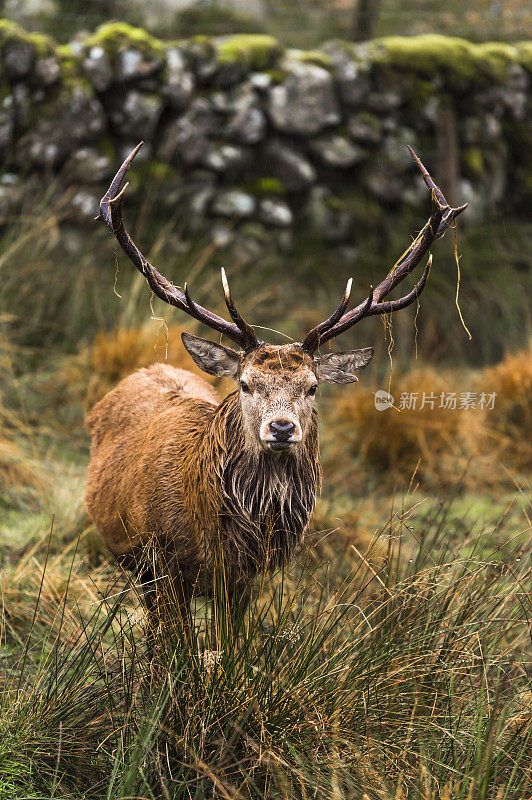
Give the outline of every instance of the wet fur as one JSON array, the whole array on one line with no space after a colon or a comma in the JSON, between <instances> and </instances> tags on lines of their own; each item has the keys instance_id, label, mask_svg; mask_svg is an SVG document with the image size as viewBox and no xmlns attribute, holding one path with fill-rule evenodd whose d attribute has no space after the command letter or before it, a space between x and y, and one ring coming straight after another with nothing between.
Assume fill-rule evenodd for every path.
<instances>
[{"instance_id":1,"label":"wet fur","mask_svg":"<svg viewBox=\"0 0 532 800\"><path fill-rule=\"evenodd\" d=\"M135 566L148 544L154 544L174 560L187 602L194 595L212 594L213 566L221 560L232 587L248 586L257 571L284 565L300 548L314 507L321 480L318 452L317 416L314 411L306 438L294 452L259 452L245 445L242 415L237 392L218 405L212 388L202 379L183 370L161 365L136 372L124 380L95 406L89 418L92 445L86 495L87 510L111 552L129 566Z\"/></svg>"}]
</instances>

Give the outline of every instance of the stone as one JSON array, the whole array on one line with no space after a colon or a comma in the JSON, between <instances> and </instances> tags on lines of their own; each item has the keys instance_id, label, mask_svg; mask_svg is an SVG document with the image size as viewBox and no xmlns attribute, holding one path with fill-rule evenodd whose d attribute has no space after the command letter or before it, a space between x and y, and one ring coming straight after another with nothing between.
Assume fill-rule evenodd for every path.
<instances>
[{"instance_id":1,"label":"stone","mask_svg":"<svg viewBox=\"0 0 532 800\"><path fill-rule=\"evenodd\" d=\"M251 85L247 84L237 92L231 103L231 114L226 127L226 136L231 139L244 144L255 144L264 138L267 125L266 118L260 107L256 94Z\"/></svg>"},{"instance_id":2,"label":"stone","mask_svg":"<svg viewBox=\"0 0 532 800\"><path fill-rule=\"evenodd\" d=\"M269 225L273 225L279 227L289 227L293 221L293 215L291 210L287 203L283 200L270 198L265 198L259 202L259 217L261 221Z\"/></svg>"},{"instance_id":3,"label":"stone","mask_svg":"<svg viewBox=\"0 0 532 800\"><path fill-rule=\"evenodd\" d=\"M338 134L326 134L309 142L309 150L316 156L327 166L335 168L347 168L363 160L365 155L363 150L356 146L345 137Z\"/></svg>"},{"instance_id":4,"label":"stone","mask_svg":"<svg viewBox=\"0 0 532 800\"><path fill-rule=\"evenodd\" d=\"M49 137L41 135L31 137L28 148L28 152L30 160L35 166L46 169L52 169L60 165L64 160L68 154L68 150L66 142L62 144L56 137ZM25 151L22 147L21 154Z\"/></svg>"},{"instance_id":5,"label":"stone","mask_svg":"<svg viewBox=\"0 0 532 800\"><path fill-rule=\"evenodd\" d=\"M32 127L21 143L18 153L18 159L21 164L28 158L36 167L49 169L59 167L77 147L94 142L106 128L106 119L102 108L98 100L89 94L81 87L75 87L69 94L60 98L53 114L49 114Z\"/></svg>"},{"instance_id":6,"label":"stone","mask_svg":"<svg viewBox=\"0 0 532 800\"><path fill-rule=\"evenodd\" d=\"M131 81L144 79L152 76L158 72L162 66L162 61L157 58L149 58L139 51L133 48L129 48L121 53L118 60L117 79L120 81Z\"/></svg>"},{"instance_id":7,"label":"stone","mask_svg":"<svg viewBox=\"0 0 532 800\"><path fill-rule=\"evenodd\" d=\"M327 42L323 49L331 58L340 96L344 104L352 108L364 104L370 91L369 74L369 64L363 60L357 60L352 56L340 45L334 42Z\"/></svg>"},{"instance_id":8,"label":"stone","mask_svg":"<svg viewBox=\"0 0 532 800\"><path fill-rule=\"evenodd\" d=\"M284 62L282 66L288 73L283 83L272 88L269 94L269 113L272 124L278 130L284 133L292 133L309 136L317 134L327 127L338 124L341 119L340 110L336 96L333 78L327 70L318 66L293 60Z\"/></svg>"},{"instance_id":9,"label":"stone","mask_svg":"<svg viewBox=\"0 0 532 800\"><path fill-rule=\"evenodd\" d=\"M112 69L106 52L101 46L92 46L82 64L83 71L94 87L97 92L104 92L111 86L113 79Z\"/></svg>"},{"instance_id":10,"label":"stone","mask_svg":"<svg viewBox=\"0 0 532 800\"><path fill-rule=\"evenodd\" d=\"M371 146L376 146L382 141L382 130L378 118L372 115L363 113L350 115L347 120L347 130L352 139L358 143Z\"/></svg>"},{"instance_id":11,"label":"stone","mask_svg":"<svg viewBox=\"0 0 532 800\"><path fill-rule=\"evenodd\" d=\"M241 171L249 161L249 156L248 151L241 147L228 144L222 144L208 150L205 154L202 160L202 164L207 168L221 173Z\"/></svg>"},{"instance_id":12,"label":"stone","mask_svg":"<svg viewBox=\"0 0 532 800\"><path fill-rule=\"evenodd\" d=\"M502 126L499 120L492 114L486 114L483 120L483 134L485 139L489 141L499 139L502 134Z\"/></svg>"},{"instance_id":13,"label":"stone","mask_svg":"<svg viewBox=\"0 0 532 800\"><path fill-rule=\"evenodd\" d=\"M11 111L4 109L0 109L0 154L2 154L9 146L12 141L14 130L13 117Z\"/></svg>"},{"instance_id":14,"label":"stone","mask_svg":"<svg viewBox=\"0 0 532 800\"><path fill-rule=\"evenodd\" d=\"M413 161L407 146L410 145L416 152L418 149L418 140L415 132L411 129L405 127L400 129L395 135L386 137L383 143L383 149L385 156L393 171L402 172L413 168Z\"/></svg>"},{"instance_id":15,"label":"stone","mask_svg":"<svg viewBox=\"0 0 532 800\"><path fill-rule=\"evenodd\" d=\"M321 186L316 186L311 189L309 199L305 208L305 214L312 229L318 232L325 240L337 242L345 240L349 237L352 221L347 212L331 208L331 202L335 197L328 188Z\"/></svg>"},{"instance_id":16,"label":"stone","mask_svg":"<svg viewBox=\"0 0 532 800\"><path fill-rule=\"evenodd\" d=\"M28 87L23 83L19 83L13 87L12 96L13 115L15 130L20 131L26 130L30 125L30 97Z\"/></svg>"},{"instance_id":17,"label":"stone","mask_svg":"<svg viewBox=\"0 0 532 800\"><path fill-rule=\"evenodd\" d=\"M265 170L267 174L279 179L285 189L289 191L299 191L307 189L317 180L316 172L313 166L303 155L291 147L277 140L268 141L264 149L263 158Z\"/></svg>"},{"instance_id":18,"label":"stone","mask_svg":"<svg viewBox=\"0 0 532 800\"><path fill-rule=\"evenodd\" d=\"M32 44L19 39L7 42L4 48L3 57L5 73L9 81L13 83L25 78L32 70L35 56Z\"/></svg>"},{"instance_id":19,"label":"stone","mask_svg":"<svg viewBox=\"0 0 532 800\"><path fill-rule=\"evenodd\" d=\"M0 110L0 153L4 151L11 142L13 135L13 121L11 115L5 111Z\"/></svg>"},{"instance_id":20,"label":"stone","mask_svg":"<svg viewBox=\"0 0 532 800\"><path fill-rule=\"evenodd\" d=\"M17 184L13 185L4 185L3 182L0 186L0 218L4 219L14 216L19 213L23 205L25 193L23 187Z\"/></svg>"},{"instance_id":21,"label":"stone","mask_svg":"<svg viewBox=\"0 0 532 800\"><path fill-rule=\"evenodd\" d=\"M250 77L250 82L254 89L255 89L259 92L264 93L271 87L272 82L272 78L270 74L257 72L258 73L253 73Z\"/></svg>"},{"instance_id":22,"label":"stone","mask_svg":"<svg viewBox=\"0 0 532 800\"><path fill-rule=\"evenodd\" d=\"M93 194L89 191L85 189L81 189L72 196L71 205L75 212L81 217L88 220L95 219L93 218L99 214L99 197Z\"/></svg>"},{"instance_id":23,"label":"stone","mask_svg":"<svg viewBox=\"0 0 532 800\"><path fill-rule=\"evenodd\" d=\"M420 113L421 118L429 122L433 125L437 125L438 114L440 106L441 101L439 97L435 96L431 96L427 101L422 107Z\"/></svg>"},{"instance_id":24,"label":"stone","mask_svg":"<svg viewBox=\"0 0 532 800\"><path fill-rule=\"evenodd\" d=\"M36 60L34 71L35 78L39 85L47 88L55 84L59 81L61 75L60 66L54 57L44 57Z\"/></svg>"},{"instance_id":25,"label":"stone","mask_svg":"<svg viewBox=\"0 0 532 800\"><path fill-rule=\"evenodd\" d=\"M83 148L73 152L66 162L63 168L63 173L67 181L73 183L86 184L103 182L108 180L113 175L113 166L110 159L106 156L101 154L94 148Z\"/></svg>"},{"instance_id":26,"label":"stone","mask_svg":"<svg viewBox=\"0 0 532 800\"><path fill-rule=\"evenodd\" d=\"M232 244L235 240L235 232L230 228L225 225L217 224L219 225L213 225L210 231L210 235L211 241L215 244L217 248L225 248Z\"/></svg>"},{"instance_id":27,"label":"stone","mask_svg":"<svg viewBox=\"0 0 532 800\"><path fill-rule=\"evenodd\" d=\"M217 118L207 99L201 97L194 99L185 113L167 124L161 133L157 149L157 157L164 161L191 166L201 163L209 146L209 137L217 131L219 126Z\"/></svg>"},{"instance_id":28,"label":"stone","mask_svg":"<svg viewBox=\"0 0 532 800\"><path fill-rule=\"evenodd\" d=\"M195 217L204 217L213 198L215 193L215 188L211 185L203 185L187 193L187 199L190 210Z\"/></svg>"},{"instance_id":29,"label":"stone","mask_svg":"<svg viewBox=\"0 0 532 800\"><path fill-rule=\"evenodd\" d=\"M117 159L118 163L122 163L136 146L138 143L138 138L136 137L130 140L121 142L117 148ZM151 142L145 141L143 146L135 158L135 165L147 164L154 158L153 151Z\"/></svg>"},{"instance_id":30,"label":"stone","mask_svg":"<svg viewBox=\"0 0 532 800\"><path fill-rule=\"evenodd\" d=\"M218 191L212 204L212 212L216 215L233 218L246 218L250 217L254 214L256 205L254 198L250 195L238 189L227 189Z\"/></svg>"},{"instance_id":31,"label":"stone","mask_svg":"<svg viewBox=\"0 0 532 800\"><path fill-rule=\"evenodd\" d=\"M403 104L404 100L402 96L397 92L389 89L388 91L372 92L368 96L366 105L369 110L379 114L386 114L397 109Z\"/></svg>"},{"instance_id":32,"label":"stone","mask_svg":"<svg viewBox=\"0 0 532 800\"><path fill-rule=\"evenodd\" d=\"M404 187L402 182L387 163L376 163L369 168L365 176L365 182L371 194L380 200L386 203L395 203L401 200Z\"/></svg>"},{"instance_id":33,"label":"stone","mask_svg":"<svg viewBox=\"0 0 532 800\"><path fill-rule=\"evenodd\" d=\"M184 110L189 104L195 88L195 79L193 73L187 69L183 52L178 48L171 48L167 54L167 77L163 89L163 93L166 100L171 107L177 110Z\"/></svg>"},{"instance_id":34,"label":"stone","mask_svg":"<svg viewBox=\"0 0 532 800\"><path fill-rule=\"evenodd\" d=\"M149 95L141 93L135 90L130 90L123 99L117 100L113 103L109 116L119 136L128 138L151 140L162 110L162 99L157 95Z\"/></svg>"},{"instance_id":35,"label":"stone","mask_svg":"<svg viewBox=\"0 0 532 800\"><path fill-rule=\"evenodd\" d=\"M82 87L75 87L71 93L69 99L65 105L59 120L52 120L56 125L59 133L77 143L88 143L93 141L106 130L107 122L103 108L98 99L90 95Z\"/></svg>"}]
</instances>

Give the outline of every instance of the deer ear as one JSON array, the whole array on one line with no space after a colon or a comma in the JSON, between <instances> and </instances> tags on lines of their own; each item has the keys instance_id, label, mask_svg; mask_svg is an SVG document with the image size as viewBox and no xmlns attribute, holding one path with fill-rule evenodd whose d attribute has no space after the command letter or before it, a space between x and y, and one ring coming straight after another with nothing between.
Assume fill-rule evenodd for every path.
<instances>
[{"instance_id":1,"label":"deer ear","mask_svg":"<svg viewBox=\"0 0 532 800\"><path fill-rule=\"evenodd\" d=\"M236 350L219 345L207 340L189 333L183 332L181 336L184 345L198 367L207 373L215 376L235 378L237 377L240 360L240 355Z\"/></svg>"},{"instance_id":2,"label":"deer ear","mask_svg":"<svg viewBox=\"0 0 532 800\"><path fill-rule=\"evenodd\" d=\"M373 356L373 347L343 352L332 352L321 356L315 359L317 368L317 377L320 382L325 382L345 384L357 381L358 379L354 372L365 367L370 361Z\"/></svg>"}]
</instances>

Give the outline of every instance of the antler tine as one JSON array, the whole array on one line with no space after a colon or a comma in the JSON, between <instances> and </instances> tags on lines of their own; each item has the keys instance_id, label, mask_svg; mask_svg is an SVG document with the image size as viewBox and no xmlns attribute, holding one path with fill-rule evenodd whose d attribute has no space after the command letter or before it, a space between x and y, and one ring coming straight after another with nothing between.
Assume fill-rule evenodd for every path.
<instances>
[{"instance_id":1,"label":"antler tine","mask_svg":"<svg viewBox=\"0 0 532 800\"><path fill-rule=\"evenodd\" d=\"M231 317L241 331L246 340L245 348L249 349L257 346L258 342L254 329L248 324L238 311L232 298L226 274L223 266L221 269L221 277L225 300L227 308Z\"/></svg>"},{"instance_id":2,"label":"antler tine","mask_svg":"<svg viewBox=\"0 0 532 800\"><path fill-rule=\"evenodd\" d=\"M468 204L455 208L450 207L443 194L411 147L408 147L414 161L420 171L427 188L431 191L432 203L431 214L426 224L398 262L370 295L371 301L369 305L367 300L341 316L339 320L320 334L319 342L323 343L337 336L350 328L364 317L380 314L390 313L406 307L415 301L424 289L429 275L432 262L431 256L424 272L412 291L399 299L384 302L384 298L417 266L435 239L441 237L459 214L465 210Z\"/></svg>"},{"instance_id":3,"label":"antler tine","mask_svg":"<svg viewBox=\"0 0 532 800\"><path fill-rule=\"evenodd\" d=\"M310 330L301 344L302 348L309 353L313 353L319 345L321 340L322 334L336 324L340 320L346 309L349 302L352 287L353 279L349 278L342 298L340 303L331 316L315 327Z\"/></svg>"},{"instance_id":4,"label":"antler tine","mask_svg":"<svg viewBox=\"0 0 532 800\"><path fill-rule=\"evenodd\" d=\"M405 308L414 302L419 296L424 289L432 267L432 254L431 254L421 277L412 290L406 295L400 298L388 301L379 302L369 306L363 316L368 316L391 313L398 310Z\"/></svg>"},{"instance_id":5,"label":"antler tine","mask_svg":"<svg viewBox=\"0 0 532 800\"><path fill-rule=\"evenodd\" d=\"M100 204L100 215L95 219L103 219L113 233L124 252L146 279L153 293L162 300L179 309L218 332L225 335L243 348L249 348L249 337L236 325L227 321L192 301L187 288L184 294L171 283L148 262L131 238L125 227L122 216L122 207L128 184L121 188L124 176L143 144L141 141L124 161L112 181Z\"/></svg>"}]
</instances>

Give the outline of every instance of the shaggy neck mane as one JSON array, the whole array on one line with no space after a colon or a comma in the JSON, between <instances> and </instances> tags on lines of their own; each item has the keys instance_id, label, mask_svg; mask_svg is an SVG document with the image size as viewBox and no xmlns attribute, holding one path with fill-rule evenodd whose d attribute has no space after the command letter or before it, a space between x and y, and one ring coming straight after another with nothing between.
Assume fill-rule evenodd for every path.
<instances>
[{"instance_id":1,"label":"shaggy neck mane","mask_svg":"<svg viewBox=\"0 0 532 800\"><path fill-rule=\"evenodd\" d=\"M241 569L250 570L279 567L294 555L302 543L305 530L310 520L321 484L321 470L318 458L318 439L317 416L314 412L305 441L295 450L277 454L264 451L257 451L246 446L241 408L235 392L228 396L213 414L200 444L195 495L208 515L204 518L210 526L218 520L218 527L224 549L228 549L229 563L236 563ZM197 498L198 491L204 496Z\"/></svg>"}]
</instances>

